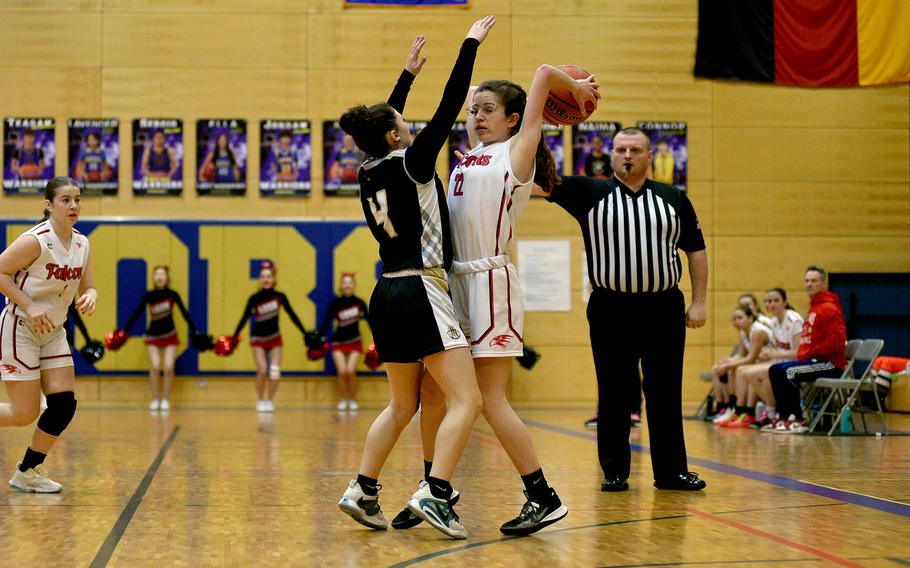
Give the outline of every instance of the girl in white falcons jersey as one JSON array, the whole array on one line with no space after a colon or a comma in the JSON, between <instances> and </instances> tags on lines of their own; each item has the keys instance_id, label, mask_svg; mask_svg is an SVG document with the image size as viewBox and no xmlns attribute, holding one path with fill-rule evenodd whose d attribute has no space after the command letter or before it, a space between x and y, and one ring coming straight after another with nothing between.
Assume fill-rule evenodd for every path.
<instances>
[{"instance_id":1,"label":"girl in white falcons jersey","mask_svg":"<svg viewBox=\"0 0 910 568\"><path fill-rule=\"evenodd\" d=\"M528 95L517 84L502 80L486 81L477 88L469 104L468 131L473 146L451 173L448 198L454 254L450 283L455 309L472 349L477 377L483 398L483 414L513 462L525 485L527 501L519 516L501 526L501 533L512 535L530 534L565 517L568 511L552 488L547 484L529 433L507 400L506 389L514 356L522 355L523 311L519 278L511 257L516 236L516 220L529 199L536 171L543 173L552 170L545 165L553 160L541 139L542 112L548 92L556 88L569 88L580 107L589 102L595 105L600 95L593 76L577 81L553 66L543 65L537 70Z\"/></svg>"},{"instance_id":2,"label":"girl in white falcons jersey","mask_svg":"<svg viewBox=\"0 0 910 568\"><path fill-rule=\"evenodd\" d=\"M10 402L0 404L0 427L24 426L32 423L38 415L41 394L46 395L47 409L41 414L30 445L9 482L11 488L24 492L54 493L62 490L62 485L48 478L42 464L51 447L70 422L76 410L73 361L63 326L69 306L77 295L76 307L84 316L93 313L97 298L90 267L88 239L73 228L80 214L80 188L72 178L57 176L47 183L45 190L45 219L15 240L0 256L0 291L8 299L0 317L0 374Z\"/></svg>"}]
</instances>

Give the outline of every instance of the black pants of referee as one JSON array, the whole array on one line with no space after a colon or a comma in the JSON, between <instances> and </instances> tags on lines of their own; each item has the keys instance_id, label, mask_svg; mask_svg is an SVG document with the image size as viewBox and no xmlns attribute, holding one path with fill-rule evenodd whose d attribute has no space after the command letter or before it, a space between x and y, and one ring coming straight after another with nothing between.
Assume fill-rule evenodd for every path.
<instances>
[{"instance_id":1,"label":"black pants of referee","mask_svg":"<svg viewBox=\"0 0 910 568\"><path fill-rule=\"evenodd\" d=\"M682 422L682 372L686 330L684 296L678 288L658 293L620 293L596 287L591 296L587 309L599 393L597 438L599 461L606 477L629 478L631 461L629 403L638 387L638 368L640 363L650 441L650 452L655 480L670 479L687 472L687 461Z\"/></svg>"}]
</instances>

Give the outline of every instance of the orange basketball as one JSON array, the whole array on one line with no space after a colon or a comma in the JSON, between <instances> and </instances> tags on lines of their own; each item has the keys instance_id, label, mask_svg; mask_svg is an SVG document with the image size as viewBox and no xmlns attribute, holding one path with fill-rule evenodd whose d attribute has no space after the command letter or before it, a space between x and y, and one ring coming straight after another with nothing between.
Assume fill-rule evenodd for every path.
<instances>
[{"instance_id":1,"label":"orange basketball","mask_svg":"<svg viewBox=\"0 0 910 568\"><path fill-rule=\"evenodd\" d=\"M26 164L21 166L19 172L20 178L25 179L36 179L40 177L41 171L40 167L35 164Z\"/></svg>"},{"instance_id":2,"label":"orange basketball","mask_svg":"<svg viewBox=\"0 0 910 568\"><path fill-rule=\"evenodd\" d=\"M216 171L214 165L208 162L202 169L200 173L200 181L207 182L214 182L215 178Z\"/></svg>"},{"instance_id":3,"label":"orange basketball","mask_svg":"<svg viewBox=\"0 0 910 568\"><path fill-rule=\"evenodd\" d=\"M586 120L594 110L593 104L589 102L584 110L580 109L570 91L565 89L557 89L549 93L543 111L543 120L548 123L566 125L572 125L580 123ZM558 68L575 79L584 79L590 76L588 72L578 66L570 65L562 65Z\"/></svg>"}]
</instances>

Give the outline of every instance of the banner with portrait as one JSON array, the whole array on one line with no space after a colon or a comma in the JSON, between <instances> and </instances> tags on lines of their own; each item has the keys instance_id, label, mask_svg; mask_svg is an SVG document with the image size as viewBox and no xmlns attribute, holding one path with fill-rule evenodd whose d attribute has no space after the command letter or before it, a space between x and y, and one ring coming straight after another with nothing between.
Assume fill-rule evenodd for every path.
<instances>
[{"instance_id":1,"label":"banner with portrait","mask_svg":"<svg viewBox=\"0 0 910 568\"><path fill-rule=\"evenodd\" d=\"M133 120L133 174L132 183L135 195L161 196L181 195L183 187L183 162L184 156L183 127L181 119L163 119L141 118Z\"/></svg>"},{"instance_id":2,"label":"banner with portrait","mask_svg":"<svg viewBox=\"0 0 910 568\"><path fill-rule=\"evenodd\" d=\"M56 149L55 142L55 118L6 117L4 121L3 178L4 193L27 195L43 194L47 181L54 177Z\"/></svg>"},{"instance_id":3,"label":"banner with portrait","mask_svg":"<svg viewBox=\"0 0 910 568\"><path fill-rule=\"evenodd\" d=\"M650 138L653 155L649 176L656 181L677 186L684 192L687 188L687 123L682 121L639 121L636 126L646 133Z\"/></svg>"},{"instance_id":4,"label":"banner with portrait","mask_svg":"<svg viewBox=\"0 0 910 568\"><path fill-rule=\"evenodd\" d=\"M259 182L260 194L265 197L296 197L309 196L311 192L311 172L312 154L311 137L312 133L310 120L274 120L269 119L260 121L260 167Z\"/></svg>"},{"instance_id":5,"label":"banner with portrait","mask_svg":"<svg viewBox=\"0 0 910 568\"><path fill-rule=\"evenodd\" d=\"M353 138L342 130L337 121L323 121L324 192L327 196L359 196L360 187L358 180L359 168L364 159L365 155L355 144Z\"/></svg>"},{"instance_id":6,"label":"banner with portrait","mask_svg":"<svg viewBox=\"0 0 910 568\"><path fill-rule=\"evenodd\" d=\"M603 179L607 179L613 176L613 170L611 156L614 135L622 128L619 122L588 121L572 126L572 174Z\"/></svg>"},{"instance_id":7,"label":"banner with portrait","mask_svg":"<svg viewBox=\"0 0 910 568\"><path fill-rule=\"evenodd\" d=\"M196 188L199 195L231 196L244 195L246 191L246 174L248 161L247 122L243 119L199 119L197 123L196 133L197 147Z\"/></svg>"},{"instance_id":8,"label":"banner with portrait","mask_svg":"<svg viewBox=\"0 0 910 568\"><path fill-rule=\"evenodd\" d=\"M119 184L119 119L70 119L66 122L68 127L69 161L68 175L82 184L82 195L116 195Z\"/></svg>"},{"instance_id":9,"label":"banner with portrait","mask_svg":"<svg viewBox=\"0 0 910 568\"><path fill-rule=\"evenodd\" d=\"M554 125L542 123L542 136L545 144L551 153L553 157L557 174L562 176L565 159L564 126L560 125Z\"/></svg>"}]
</instances>

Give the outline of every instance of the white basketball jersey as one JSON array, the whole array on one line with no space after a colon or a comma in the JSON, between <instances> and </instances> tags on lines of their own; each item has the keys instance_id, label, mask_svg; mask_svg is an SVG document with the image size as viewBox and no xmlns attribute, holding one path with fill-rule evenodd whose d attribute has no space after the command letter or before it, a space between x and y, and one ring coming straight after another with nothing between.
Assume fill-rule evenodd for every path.
<instances>
[{"instance_id":1,"label":"white basketball jersey","mask_svg":"<svg viewBox=\"0 0 910 568\"><path fill-rule=\"evenodd\" d=\"M61 243L52 228L50 221L44 221L22 235L30 235L38 240L41 251L39 258L26 268L17 272L14 276L14 281L22 291L39 305L47 309L47 315L55 327L62 325L67 318L68 309L78 290L88 257L89 249L88 238L74 230L68 251ZM13 314L22 318L29 319L24 307L14 305Z\"/></svg>"},{"instance_id":2,"label":"white basketball jersey","mask_svg":"<svg viewBox=\"0 0 910 568\"><path fill-rule=\"evenodd\" d=\"M784 350L790 350L797 346L793 341L794 335L801 335L804 322L803 316L791 309L788 309L785 313L783 322L779 321L776 317L772 318L771 328L778 345L778 348Z\"/></svg>"},{"instance_id":3,"label":"white basketball jersey","mask_svg":"<svg viewBox=\"0 0 910 568\"><path fill-rule=\"evenodd\" d=\"M747 352L751 349L751 334L756 331L763 331L768 338L769 342L768 346L774 348L776 347L776 341L775 336L770 327L757 320L752 325L748 333L740 331L741 340Z\"/></svg>"},{"instance_id":4,"label":"white basketball jersey","mask_svg":"<svg viewBox=\"0 0 910 568\"><path fill-rule=\"evenodd\" d=\"M533 171L527 181L517 180L511 167L508 141L487 145L482 144L469 151L452 172L447 199L454 250L454 259L460 262L490 258L501 255L510 255L516 238L516 221L528 202L533 182Z\"/></svg>"}]
</instances>

